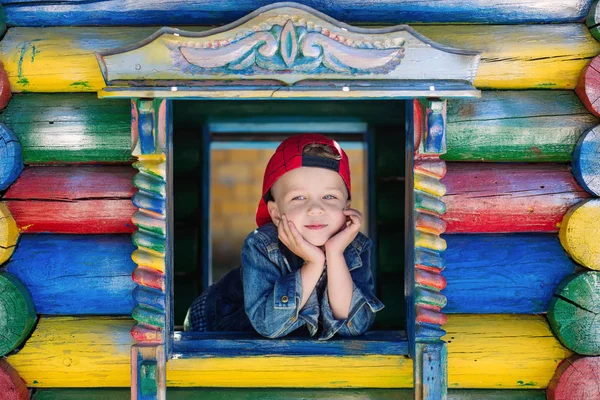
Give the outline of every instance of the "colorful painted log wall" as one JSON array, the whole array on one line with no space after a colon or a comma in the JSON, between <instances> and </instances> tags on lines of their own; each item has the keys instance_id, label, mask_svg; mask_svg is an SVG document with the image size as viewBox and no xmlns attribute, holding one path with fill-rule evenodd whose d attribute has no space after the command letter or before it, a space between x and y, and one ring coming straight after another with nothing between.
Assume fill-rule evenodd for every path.
<instances>
[{"instance_id":1,"label":"colorful painted log wall","mask_svg":"<svg viewBox=\"0 0 600 400\"><path fill-rule=\"evenodd\" d=\"M476 314L450 316L447 331L450 387L546 388L559 361L572 354L552 336L544 317L499 315L481 316L485 313L544 313L554 290L577 268L561 251L556 232L561 229L560 241L576 261L593 268L596 264L589 247L582 246L590 228L580 222L596 216L594 185L598 174L588 156L595 150L581 150L583 133L597 125L597 118L584 109L571 91L540 91L531 89L574 89L585 64L600 52L600 48L580 22L592 5L536 2L536 12L508 5L475 13L476 3L465 5L465 14L457 13L456 4L428 8L428 22L463 22L461 15L469 14L470 22L505 24L496 26L421 26L416 30L441 43L485 52L476 84L481 89L529 89L522 91L484 92L481 100L448 101L448 172L443 182L448 188L446 272L448 305L445 311ZM76 242L88 250L105 242L119 243L132 228L126 217L132 206L124 204L132 189L123 166L46 167L42 165L76 163L131 163L129 104L117 101L95 99L93 94L41 94L24 92L92 92L103 86L92 52L139 40L154 32L154 28L113 29L109 28L48 28L42 33L35 25L77 25L78 16L107 25L104 14L71 2L72 11L57 20L55 5L31 5L27 2L6 1L7 21L12 26L0 44L0 60L4 61L13 92L18 92L0 118L14 134L6 143L20 142L23 158L28 167L4 195L6 206L0 238L13 237L17 225L23 237L4 268L28 286L38 314L129 314L128 277L131 260L117 253L130 253L130 242L116 245L112 252L100 247L106 260L98 266L103 275L89 273L89 285L99 296L108 295L104 309L93 311L91 304L64 304L63 294L52 288L52 279L68 282L68 271L48 275L50 268L38 268L35 275L28 270L50 258L49 253ZM129 386L129 355L131 319L42 317L33 335L20 352L7 358L30 387ZM240 385L215 372L198 377L193 371L232 368L240 373L246 385L268 385L253 372L259 358L217 359L174 360L169 363L168 380L172 386ZM410 387L412 363L381 351L372 358L363 354L347 365L356 366L356 375L339 377L339 386ZM362 12L348 12L348 21L376 21L371 15L394 15L405 21L421 21L425 5L410 11L399 1ZM565 299L578 305L562 285L554 298L558 338L569 348L569 323L560 323L562 316L571 317L574 312L557 303ZM293 359L300 376L289 385L332 387L334 378L318 371L303 373L306 360ZM182 3L175 6L187 11L178 15L197 18L193 23L223 22L247 11L235 6L220 13L203 14ZM161 4L124 14L128 25L165 22ZM8 186L20 175L19 165L1 166ZM73 275L91 267L68 258L65 250L63 265L73 267ZM76 349L59 346L60 338L80 333ZM575 158L576 183L567 166L574 151L585 156ZM84 208L99 211L94 223L82 219ZM584 272L584 286L594 290L594 273ZM374 377L366 371L375 365L387 372ZM84 184L96 173L101 177L94 188ZM563 24L505 26L529 22L554 22ZM599 312L586 303L577 308L592 314ZM518 164L478 164L465 161L514 162ZM40 367L39 359L53 354L51 362ZM549 394L556 397L560 391L553 382ZM102 351L106 358L102 367L96 358ZM493 339L485 339L490 326L494 326ZM325 370L341 366L322 362ZM49 183L35 188L35 179ZM225 116L228 104L218 104ZM99 370L91 379L84 373ZM388 12L395 7L407 14ZM477 303L467 296L476 293Z\"/></svg>"}]
</instances>

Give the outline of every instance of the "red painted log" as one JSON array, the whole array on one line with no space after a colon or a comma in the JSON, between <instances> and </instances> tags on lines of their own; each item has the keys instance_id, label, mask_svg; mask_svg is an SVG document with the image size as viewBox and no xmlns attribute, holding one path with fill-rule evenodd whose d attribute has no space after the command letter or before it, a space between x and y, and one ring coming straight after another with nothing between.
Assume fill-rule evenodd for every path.
<instances>
[{"instance_id":1,"label":"red painted log","mask_svg":"<svg viewBox=\"0 0 600 400\"><path fill-rule=\"evenodd\" d=\"M598 56L593 59L588 64L582 71L579 78L575 91L582 102L589 112L598 117L600 117L600 56Z\"/></svg>"},{"instance_id":2,"label":"red painted log","mask_svg":"<svg viewBox=\"0 0 600 400\"><path fill-rule=\"evenodd\" d=\"M585 357L576 355L562 361L559 365L552 380L550 382L547 391L547 400L600 400L600 357Z\"/></svg>"},{"instance_id":3,"label":"red painted log","mask_svg":"<svg viewBox=\"0 0 600 400\"><path fill-rule=\"evenodd\" d=\"M15 369L10 366L6 360L0 358L0 395L3 400L26 400L30 399L29 393L25 383L15 370Z\"/></svg>"},{"instance_id":4,"label":"red painted log","mask_svg":"<svg viewBox=\"0 0 600 400\"><path fill-rule=\"evenodd\" d=\"M2 62L0 62L0 110L4 109L8 104L10 100L11 96L11 90L9 81L8 76L5 70Z\"/></svg>"},{"instance_id":5,"label":"red painted log","mask_svg":"<svg viewBox=\"0 0 600 400\"><path fill-rule=\"evenodd\" d=\"M131 222L131 216L137 210L130 199L136 191L132 184L132 179L136 171L129 166L65 166L61 167L27 167L19 178L5 194L4 199L21 232L36 233L43 232L88 234L111 233L132 233L135 227Z\"/></svg>"},{"instance_id":6,"label":"red painted log","mask_svg":"<svg viewBox=\"0 0 600 400\"><path fill-rule=\"evenodd\" d=\"M441 182L447 186L447 192L443 199L447 207L447 211L442 217L448 224L446 233L522 232L555 232L559 230L560 223L568 208L591 196L580 187L571 173L567 165L559 164L501 164L479 163L447 163L447 173Z\"/></svg>"}]
</instances>

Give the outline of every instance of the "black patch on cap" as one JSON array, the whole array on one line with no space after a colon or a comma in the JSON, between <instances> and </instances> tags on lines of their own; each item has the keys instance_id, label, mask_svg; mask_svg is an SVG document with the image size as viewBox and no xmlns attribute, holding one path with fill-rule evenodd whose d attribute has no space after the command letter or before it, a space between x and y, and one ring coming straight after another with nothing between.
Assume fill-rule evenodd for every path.
<instances>
[{"instance_id":1,"label":"black patch on cap","mask_svg":"<svg viewBox=\"0 0 600 400\"><path fill-rule=\"evenodd\" d=\"M339 173L340 161L334 159L316 156L303 155L302 158L302 167L316 167L329 169Z\"/></svg>"}]
</instances>

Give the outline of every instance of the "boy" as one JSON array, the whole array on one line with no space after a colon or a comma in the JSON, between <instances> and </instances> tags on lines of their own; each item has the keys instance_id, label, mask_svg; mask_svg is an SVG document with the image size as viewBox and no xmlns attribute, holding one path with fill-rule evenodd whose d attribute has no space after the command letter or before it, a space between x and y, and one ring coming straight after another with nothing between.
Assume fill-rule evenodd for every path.
<instances>
[{"instance_id":1,"label":"boy","mask_svg":"<svg viewBox=\"0 0 600 400\"><path fill-rule=\"evenodd\" d=\"M267 165L263 182L263 193L256 215L257 229L246 237L242 250L242 267L232 271L202 294L191 306L186 319L186 330L219 331L255 331L268 338L281 337L305 325L312 337L322 324L320 339L327 340L337 333L343 336L361 335L372 325L376 314L384 305L375 297L370 265L370 240L359 232L363 215L358 211L350 208L350 174L348 157L336 142L320 134L303 134L290 137L281 143Z\"/></svg>"}]
</instances>

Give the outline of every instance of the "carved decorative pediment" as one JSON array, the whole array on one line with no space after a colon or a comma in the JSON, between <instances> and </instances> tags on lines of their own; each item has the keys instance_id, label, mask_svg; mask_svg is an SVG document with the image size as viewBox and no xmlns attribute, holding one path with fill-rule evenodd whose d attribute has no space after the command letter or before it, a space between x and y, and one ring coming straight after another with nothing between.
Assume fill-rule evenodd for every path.
<instances>
[{"instance_id":1,"label":"carved decorative pediment","mask_svg":"<svg viewBox=\"0 0 600 400\"><path fill-rule=\"evenodd\" d=\"M345 37L334 35L327 29L306 20L284 15L279 15L266 21L266 26L258 26L259 30L249 30L229 40L185 43L176 42L167 44L171 51L174 66L193 75L211 74L277 74L288 73L311 74L330 74L335 73L344 75L361 74L380 74L389 72L399 64L404 54L405 38L394 38L375 43L355 42Z\"/></svg>"},{"instance_id":2,"label":"carved decorative pediment","mask_svg":"<svg viewBox=\"0 0 600 400\"><path fill-rule=\"evenodd\" d=\"M306 6L293 3L277 3L262 8L242 19L226 26L202 32L193 32L164 27L146 40L131 46L97 54L102 73L108 86L130 87L134 86L161 87L207 85L206 81L219 80L219 86L251 80L258 85L295 84L301 81L345 80L426 82L433 83L437 81L473 83L480 58L478 53L448 48L427 39L407 26L371 29L353 27L335 20Z\"/></svg>"}]
</instances>

